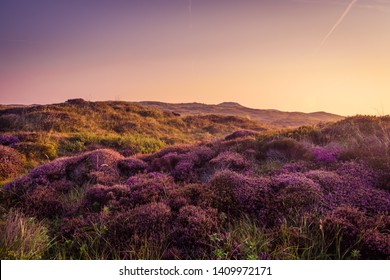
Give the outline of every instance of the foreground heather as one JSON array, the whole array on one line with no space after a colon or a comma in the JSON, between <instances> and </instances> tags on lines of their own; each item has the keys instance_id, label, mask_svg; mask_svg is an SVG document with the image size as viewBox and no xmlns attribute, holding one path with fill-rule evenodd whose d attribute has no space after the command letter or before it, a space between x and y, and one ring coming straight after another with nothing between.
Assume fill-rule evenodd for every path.
<instances>
[{"instance_id":1,"label":"foreground heather","mask_svg":"<svg viewBox=\"0 0 390 280\"><path fill-rule=\"evenodd\" d=\"M5 185L1 191L2 211L5 217L1 236L1 258L32 259L44 258L53 259L311 259L390 259L390 198L389 187L390 169L387 168L389 148L385 135L376 135L379 144L369 146L361 133L349 138L339 138L338 127L346 124L342 122L319 131L299 129L285 134L261 135L241 132L230 135L224 140L195 145L171 146L153 154L125 157L114 150L102 149L58 159L34 169L27 175ZM355 119L355 129L361 126L364 119ZM32 232L26 237L25 231Z\"/></svg>"}]
</instances>

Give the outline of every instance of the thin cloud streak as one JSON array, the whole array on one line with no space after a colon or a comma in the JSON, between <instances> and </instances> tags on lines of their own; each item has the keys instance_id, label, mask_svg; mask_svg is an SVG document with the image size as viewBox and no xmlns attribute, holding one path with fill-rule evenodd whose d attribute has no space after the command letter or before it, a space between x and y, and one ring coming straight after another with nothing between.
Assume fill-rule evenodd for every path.
<instances>
[{"instance_id":1,"label":"thin cloud streak","mask_svg":"<svg viewBox=\"0 0 390 280\"><path fill-rule=\"evenodd\" d=\"M188 8L189 16L189 27L192 28L192 0L189 0Z\"/></svg>"},{"instance_id":2,"label":"thin cloud streak","mask_svg":"<svg viewBox=\"0 0 390 280\"><path fill-rule=\"evenodd\" d=\"M344 19L348 14L353 7L357 2L359 0L353 0L347 7L346 9L341 16L337 21L332 28L324 38L319 46L317 50L318 51L323 47L329 38L336 29L342 22Z\"/></svg>"}]
</instances>

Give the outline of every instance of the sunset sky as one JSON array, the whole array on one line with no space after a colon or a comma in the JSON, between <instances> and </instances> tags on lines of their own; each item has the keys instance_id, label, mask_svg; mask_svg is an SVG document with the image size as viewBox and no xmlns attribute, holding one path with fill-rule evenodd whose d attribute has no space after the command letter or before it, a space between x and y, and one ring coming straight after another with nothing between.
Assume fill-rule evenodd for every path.
<instances>
[{"instance_id":1,"label":"sunset sky","mask_svg":"<svg viewBox=\"0 0 390 280\"><path fill-rule=\"evenodd\" d=\"M185 102L198 102L211 104L232 101L254 108L309 112L324 111L345 115L366 114L390 114L390 0L168 0L34 0L0 0L0 104L56 103L79 97L89 100L114 100L131 101L154 100L176 103Z\"/></svg>"}]
</instances>

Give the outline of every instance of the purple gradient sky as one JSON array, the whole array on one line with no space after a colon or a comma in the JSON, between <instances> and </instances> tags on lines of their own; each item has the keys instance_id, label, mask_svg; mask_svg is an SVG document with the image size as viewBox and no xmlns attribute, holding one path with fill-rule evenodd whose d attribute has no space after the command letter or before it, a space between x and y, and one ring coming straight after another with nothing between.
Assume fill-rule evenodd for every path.
<instances>
[{"instance_id":1,"label":"purple gradient sky","mask_svg":"<svg viewBox=\"0 0 390 280\"><path fill-rule=\"evenodd\" d=\"M345 115L364 114L390 114L390 0L358 0L321 47L321 43L351 2L347 0L257 0L192 0L191 13L188 0L138 0L134 1L116 0L57 0L0 0L0 104L22 104L62 102L69 98L81 97L90 100L122 100L126 101L157 100L167 102L191 102L214 103L234 101L250 107L291 111L327 111Z\"/></svg>"}]
</instances>

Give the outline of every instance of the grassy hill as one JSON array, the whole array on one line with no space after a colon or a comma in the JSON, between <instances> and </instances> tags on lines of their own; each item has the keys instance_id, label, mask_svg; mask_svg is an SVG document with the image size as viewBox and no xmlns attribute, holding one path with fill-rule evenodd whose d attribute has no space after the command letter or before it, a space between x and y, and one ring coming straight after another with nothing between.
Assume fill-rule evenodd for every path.
<instances>
[{"instance_id":1,"label":"grassy hill","mask_svg":"<svg viewBox=\"0 0 390 280\"><path fill-rule=\"evenodd\" d=\"M170 112L164 112L160 110L126 102L88 102L80 100L50 105L14 106L3 106L0 110L0 137L4 138L3 142L13 141L12 147L24 156L26 160L26 166L30 168L40 163L59 157L100 148L109 148L117 150L126 155L141 153L151 153L169 145L181 143L193 143L201 141L208 141L223 137L237 130L245 129L257 132L264 131L270 128L263 124L237 116L206 115L196 116L178 116ZM5 139L12 136L15 140Z\"/></svg>"},{"instance_id":2,"label":"grassy hill","mask_svg":"<svg viewBox=\"0 0 390 280\"><path fill-rule=\"evenodd\" d=\"M315 125L321 122L332 122L342 120L344 117L337 115L324 112L303 113L299 112L286 112L275 110L265 110L248 108L234 102L226 102L216 105L210 105L198 103L190 103L174 104L149 101L142 102L139 102L139 104L170 112L177 112L184 115L198 115L217 114L227 116L240 116L272 126L280 128L287 127L297 127L305 125Z\"/></svg>"}]
</instances>

